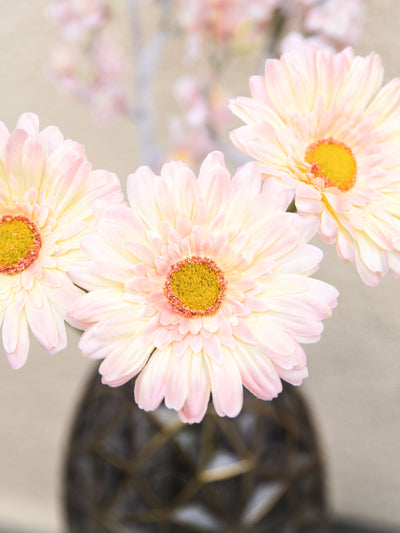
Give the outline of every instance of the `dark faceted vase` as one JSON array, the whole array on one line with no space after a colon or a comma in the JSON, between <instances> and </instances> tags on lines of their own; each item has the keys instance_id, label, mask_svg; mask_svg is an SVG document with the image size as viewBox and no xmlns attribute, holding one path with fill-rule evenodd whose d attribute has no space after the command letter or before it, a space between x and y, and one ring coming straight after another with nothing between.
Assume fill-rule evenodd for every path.
<instances>
[{"instance_id":1,"label":"dark faceted vase","mask_svg":"<svg viewBox=\"0 0 400 533\"><path fill-rule=\"evenodd\" d=\"M236 533L315 533L324 531L325 505L321 461L309 414L298 390L288 385L277 399L266 403L245 393L243 410L236 419L218 418L211 404L202 424L182 425L175 412L162 407L150 413L140 410L133 401L133 381L114 389L101 384L97 371L91 379L78 411L72 431L65 465L65 493L67 529L70 533L185 533L193 532Z\"/></svg>"}]
</instances>

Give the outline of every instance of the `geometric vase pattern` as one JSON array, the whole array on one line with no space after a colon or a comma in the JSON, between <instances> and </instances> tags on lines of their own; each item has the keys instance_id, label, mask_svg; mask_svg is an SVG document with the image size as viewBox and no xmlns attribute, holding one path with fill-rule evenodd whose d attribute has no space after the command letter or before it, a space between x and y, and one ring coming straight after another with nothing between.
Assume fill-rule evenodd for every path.
<instances>
[{"instance_id":1,"label":"geometric vase pattern","mask_svg":"<svg viewBox=\"0 0 400 533\"><path fill-rule=\"evenodd\" d=\"M145 412L137 407L133 398L133 380L117 389L102 385L97 371L89 383L73 425L65 466L65 508L68 531L72 533L317 533L324 531L325 507L322 465L314 432L306 406L297 388L286 384L278 398L270 402L259 400L246 392L242 412L234 419L222 418L215 414L211 401L206 415L200 424L187 425L181 423L175 412L161 406L154 412Z\"/></svg>"}]
</instances>

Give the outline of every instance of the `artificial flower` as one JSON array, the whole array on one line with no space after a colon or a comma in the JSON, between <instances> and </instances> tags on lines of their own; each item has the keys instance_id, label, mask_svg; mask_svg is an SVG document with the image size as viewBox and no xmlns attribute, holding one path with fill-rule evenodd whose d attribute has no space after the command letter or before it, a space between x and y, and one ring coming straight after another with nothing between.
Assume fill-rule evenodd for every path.
<instances>
[{"instance_id":1,"label":"artificial flower","mask_svg":"<svg viewBox=\"0 0 400 533\"><path fill-rule=\"evenodd\" d=\"M243 385L259 398L268 400L278 395L282 388L281 378L298 386L307 375L306 358L300 343L317 342L322 332L321 320L329 316L336 303L337 291L330 285L309 277L316 269L323 255L319 249L307 243L316 230L315 219L308 220L285 211L292 198L290 191L275 180L266 181L261 188L262 180L256 163L250 163L240 168L231 180L221 153L213 152L204 160L197 178L186 164L175 162L165 164L158 177L147 167L141 167L127 179L130 207L109 206L100 214L96 233L83 240L81 246L89 259L71 267L70 273L75 282L89 291L79 301L72 317L86 329L79 341L83 356L103 360L99 368L104 384L119 386L136 376L135 397L139 407L154 411L164 399L167 407L177 410L184 422L199 422L205 414L211 393L216 412L221 416L235 417L242 408Z\"/></svg>"},{"instance_id":2,"label":"artificial flower","mask_svg":"<svg viewBox=\"0 0 400 533\"><path fill-rule=\"evenodd\" d=\"M290 52L277 59L266 60L265 76L251 77L250 84L252 98L238 97L229 106L247 124L232 132L231 138L237 147L260 162L265 177L275 176L295 189L297 210L303 214L318 217L320 234L329 243L335 242L339 256L346 261L354 262L363 281L372 286L377 284L382 276L391 271L397 278L400 274L400 79L394 79L381 89L383 69L378 55L372 54L367 57L355 57L351 48L336 54L313 47L307 47L298 52Z\"/></svg>"},{"instance_id":3,"label":"artificial flower","mask_svg":"<svg viewBox=\"0 0 400 533\"><path fill-rule=\"evenodd\" d=\"M35 114L24 113L18 120L16 129L10 133L4 124L0 121L0 321L4 349L12 368L19 368L25 363L29 349L29 328L44 348L51 354L63 349L67 343L64 318L83 291L75 286L68 276L67 271L72 261L77 262L83 255L79 247L80 238L87 235L94 223L93 208L103 201L120 204L123 200L117 176L105 171L91 171L91 164L86 160L83 148L77 143L64 139L58 128L51 126L39 132L39 120Z\"/></svg>"}]
</instances>

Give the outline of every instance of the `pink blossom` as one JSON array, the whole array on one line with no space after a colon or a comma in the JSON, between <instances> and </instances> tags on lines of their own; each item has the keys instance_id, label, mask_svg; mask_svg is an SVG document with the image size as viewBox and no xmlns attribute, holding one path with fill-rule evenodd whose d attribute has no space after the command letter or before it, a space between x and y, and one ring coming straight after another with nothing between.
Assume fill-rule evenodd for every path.
<instances>
[{"instance_id":1,"label":"pink blossom","mask_svg":"<svg viewBox=\"0 0 400 533\"><path fill-rule=\"evenodd\" d=\"M81 85L80 60L80 55L77 49L69 43L63 42L61 41L53 45L50 51L48 60L46 66L46 71L51 80L59 86L62 91L69 93L77 93L79 90Z\"/></svg>"},{"instance_id":2,"label":"pink blossom","mask_svg":"<svg viewBox=\"0 0 400 533\"><path fill-rule=\"evenodd\" d=\"M327 0L321 4L314 6L307 15L305 22L305 27L308 31L319 34L335 43L337 47L349 45L354 45L360 33L361 22L363 13L363 4L362 0Z\"/></svg>"},{"instance_id":3,"label":"pink blossom","mask_svg":"<svg viewBox=\"0 0 400 533\"><path fill-rule=\"evenodd\" d=\"M172 148L170 152L170 158L176 160L182 160L194 167L215 147L215 141L211 138L209 129L204 126L191 127L179 117L175 117L171 120L170 135L172 143Z\"/></svg>"},{"instance_id":4,"label":"pink blossom","mask_svg":"<svg viewBox=\"0 0 400 533\"><path fill-rule=\"evenodd\" d=\"M180 78L174 87L174 94L177 101L186 109L185 119L189 126L198 126L203 125L207 122L208 112L208 106L199 79L188 76Z\"/></svg>"},{"instance_id":5,"label":"pink blossom","mask_svg":"<svg viewBox=\"0 0 400 533\"><path fill-rule=\"evenodd\" d=\"M216 128L225 125L231 121L232 116L227 106L229 96L225 94L222 86L213 82L208 74L197 77L184 76L175 84L174 91L177 101L186 108L185 120L189 126L209 126Z\"/></svg>"},{"instance_id":6,"label":"pink blossom","mask_svg":"<svg viewBox=\"0 0 400 533\"><path fill-rule=\"evenodd\" d=\"M306 37L302 34L298 32L291 32L282 39L280 46L280 51L283 53L291 51L297 51L304 47L312 45L322 49L327 50L334 52L335 50L331 43L322 37L324 36L315 35Z\"/></svg>"},{"instance_id":7,"label":"pink blossom","mask_svg":"<svg viewBox=\"0 0 400 533\"><path fill-rule=\"evenodd\" d=\"M98 76L101 78L114 79L112 80L123 79L126 75L128 69L127 68L126 60L121 48L115 42L102 32L93 42L90 51L90 57Z\"/></svg>"},{"instance_id":8,"label":"pink blossom","mask_svg":"<svg viewBox=\"0 0 400 533\"><path fill-rule=\"evenodd\" d=\"M91 31L101 26L107 18L108 15L107 0L54 0L49 6L47 12L49 17L58 23L62 28L64 36L71 39L75 39L83 33L87 31Z\"/></svg>"},{"instance_id":9,"label":"pink blossom","mask_svg":"<svg viewBox=\"0 0 400 533\"><path fill-rule=\"evenodd\" d=\"M210 38L223 48L239 37L241 28L245 29L245 34L252 35L265 30L265 25L269 22L279 0L249 0L245 3L241 0L187 0L181 16L181 23L188 33L189 39L189 48L193 54L198 54L201 45L207 45Z\"/></svg>"},{"instance_id":10,"label":"pink blossom","mask_svg":"<svg viewBox=\"0 0 400 533\"><path fill-rule=\"evenodd\" d=\"M121 84L112 80L100 80L87 87L82 93L82 99L87 101L97 121L105 125L109 124L114 120L116 116L127 114L129 111L129 104L125 87Z\"/></svg>"},{"instance_id":11,"label":"pink blossom","mask_svg":"<svg viewBox=\"0 0 400 533\"><path fill-rule=\"evenodd\" d=\"M186 76L179 79L174 88L176 98L183 108L181 115L173 117L171 121L171 130L172 149L169 155L174 159L183 160L195 166L201 162L207 154L215 148L216 142L216 133L219 128L227 126L232 120L232 114L227 107L228 97L221 86L213 81L209 74L196 77Z\"/></svg>"}]
</instances>

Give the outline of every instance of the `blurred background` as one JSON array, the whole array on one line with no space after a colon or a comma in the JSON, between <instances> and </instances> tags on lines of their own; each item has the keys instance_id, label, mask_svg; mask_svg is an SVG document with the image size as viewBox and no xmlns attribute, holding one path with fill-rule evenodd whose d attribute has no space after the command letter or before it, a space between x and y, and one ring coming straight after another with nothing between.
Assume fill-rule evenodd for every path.
<instances>
[{"instance_id":1,"label":"blurred background","mask_svg":"<svg viewBox=\"0 0 400 533\"><path fill-rule=\"evenodd\" d=\"M376 531L400 531L400 311L400 281L388 277L375 289L365 287L353 267L338 260L335 249L318 242L326 254L317 277L335 285L341 293L340 302L331 319L326 322L322 342L306 347L310 376L302 390L313 414L325 462L330 510L334 517L374 527ZM0 531L6 533L59 533L63 532L62 483L63 459L72 420L88 377L95 367L93 362L81 358L77 347L78 333L70 328L68 349L50 358L33 340L28 363L20 370L12 372L4 356L0 360ZM42 127L56 124L65 136L83 144L94 168L104 168L116 172L122 181L143 162L137 133L127 115L98 116L103 100L97 109L56 88L50 78L55 76L49 65L49 53L59 39L61 29L45 14L51 2L43 0L0 1L0 119L12 130L21 112L32 111L39 115ZM374 51L382 55L386 81L400 74L400 2L396 0L364 0L364 21L355 48L359 56ZM180 74L183 38L175 34L164 47L155 81L157 135L163 141L169 134L169 117L178 107L171 94L171 88ZM128 6L130 0L112 0L113 18L110 31L128 57L132 57ZM235 63L227 74L232 95L248 95L248 77L255 73L254 62L243 60ZM134 92L134 76L128 65L124 81L132 96ZM155 9L149 0L147 10Z\"/></svg>"}]
</instances>

